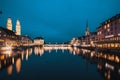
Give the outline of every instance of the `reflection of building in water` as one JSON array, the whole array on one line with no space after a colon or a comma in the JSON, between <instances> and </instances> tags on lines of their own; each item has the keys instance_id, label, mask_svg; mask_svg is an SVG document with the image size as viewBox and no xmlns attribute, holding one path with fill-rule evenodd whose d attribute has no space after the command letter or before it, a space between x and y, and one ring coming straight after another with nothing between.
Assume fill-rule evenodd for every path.
<instances>
[{"instance_id":1,"label":"reflection of building in water","mask_svg":"<svg viewBox=\"0 0 120 80\"><path fill-rule=\"evenodd\" d=\"M16 69L17 73L19 73L21 69L21 59L20 59L22 55L22 51L12 51L12 54L0 54L0 70L5 69L3 68L7 69L8 76L9 74L10 76L13 72L13 64L16 64Z\"/></svg>"},{"instance_id":2,"label":"reflection of building in water","mask_svg":"<svg viewBox=\"0 0 120 80\"><path fill-rule=\"evenodd\" d=\"M1 52L2 54L0 54L0 70L2 70L2 69L7 69L7 73L8 73L8 75L12 75L13 72L13 65L15 64L16 67L16 71L17 73L20 73L21 70L21 58L22 58L22 60L24 59L25 56L28 59L29 56L32 54L32 48L29 48L24 50L18 50L16 51L16 50L12 50L12 53L11 54L7 54L6 50L5 52L3 51L3 52ZM5 53L5 54L4 54Z\"/></svg>"},{"instance_id":3,"label":"reflection of building in water","mask_svg":"<svg viewBox=\"0 0 120 80\"><path fill-rule=\"evenodd\" d=\"M42 56L46 50L47 51L50 53L53 51L51 50L55 50L57 53L58 50L62 50L60 51L64 52L64 50L68 50L73 47L62 47L56 46L48 47L50 46L46 46L44 47L34 47L34 51L35 55L39 55ZM78 52L77 51L77 53L78 53Z\"/></svg>"},{"instance_id":4,"label":"reflection of building in water","mask_svg":"<svg viewBox=\"0 0 120 80\"><path fill-rule=\"evenodd\" d=\"M35 47L34 50L35 55L40 55L41 57L44 53L44 47Z\"/></svg>"},{"instance_id":5,"label":"reflection of building in water","mask_svg":"<svg viewBox=\"0 0 120 80\"><path fill-rule=\"evenodd\" d=\"M8 75L11 75L12 73L13 68L12 63L11 65L7 67L7 71Z\"/></svg>"},{"instance_id":6,"label":"reflection of building in water","mask_svg":"<svg viewBox=\"0 0 120 80\"><path fill-rule=\"evenodd\" d=\"M26 59L27 61L29 57L29 53L27 48L25 52L26 54Z\"/></svg>"},{"instance_id":7,"label":"reflection of building in water","mask_svg":"<svg viewBox=\"0 0 120 80\"><path fill-rule=\"evenodd\" d=\"M21 69L21 59L19 57L16 61L16 69L17 73L20 73Z\"/></svg>"},{"instance_id":8,"label":"reflection of building in water","mask_svg":"<svg viewBox=\"0 0 120 80\"><path fill-rule=\"evenodd\" d=\"M32 56L32 48L28 48L26 49L25 49L23 53L21 55L21 59L24 60L24 56L27 61L29 57L31 54Z\"/></svg>"},{"instance_id":9,"label":"reflection of building in water","mask_svg":"<svg viewBox=\"0 0 120 80\"><path fill-rule=\"evenodd\" d=\"M12 47L5 47L0 49L3 49L1 50L1 54L5 54L10 56L12 53Z\"/></svg>"},{"instance_id":10,"label":"reflection of building in water","mask_svg":"<svg viewBox=\"0 0 120 80\"><path fill-rule=\"evenodd\" d=\"M90 61L90 64L92 62L97 64L98 71L108 80L120 80L120 76L119 78L120 74L119 72L120 68L120 58L119 53L117 54L118 53L114 54L116 53L111 53L97 52L89 50L83 49L81 49L82 53L80 55L84 57L86 59Z\"/></svg>"},{"instance_id":11,"label":"reflection of building in water","mask_svg":"<svg viewBox=\"0 0 120 80\"><path fill-rule=\"evenodd\" d=\"M29 50L29 55L31 55L33 50L31 47Z\"/></svg>"},{"instance_id":12,"label":"reflection of building in water","mask_svg":"<svg viewBox=\"0 0 120 80\"><path fill-rule=\"evenodd\" d=\"M51 45L53 46L49 45L51 46L46 46L45 45L44 50L47 51L51 52L52 50L56 50L57 53L57 50L62 50L63 53L65 51L63 50L68 50L70 48L67 46L61 46L63 45L58 46L58 45L55 46Z\"/></svg>"},{"instance_id":13,"label":"reflection of building in water","mask_svg":"<svg viewBox=\"0 0 120 80\"><path fill-rule=\"evenodd\" d=\"M80 49L76 47L69 47L68 49L70 52L71 53L75 55L78 54L80 54Z\"/></svg>"}]
</instances>

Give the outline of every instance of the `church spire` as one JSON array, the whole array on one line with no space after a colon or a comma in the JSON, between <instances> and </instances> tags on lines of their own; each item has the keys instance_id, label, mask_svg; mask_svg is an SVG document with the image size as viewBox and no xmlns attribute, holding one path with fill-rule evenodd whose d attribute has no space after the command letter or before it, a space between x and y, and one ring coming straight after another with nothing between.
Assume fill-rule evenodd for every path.
<instances>
[{"instance_id":1,"label":"church spire","mask_svg":"<svg viewBox=\"0 0 120 80\"><path fill-rule=\"evenodd\" d=\"M20 21L18 19L16 22L16 35L21 35L21 28Z\"/></svg>"},{"instance_id":2,"label":"church spire","mask_svg":"<svg viewBox=\"0 0 120 80\"><path fill-rule=\"evenodd\" d=\"M89 34L88 24L88 20L86 23L86 30L85 35L88 36Z\"/></svg>"},{"instance_id":3,"label":"church spire","mask_svg":"<svg viewBox=\"0 0 120 80\"><path fill-rule=\"evenodd\" d=\"M8 30L12 30L12 21L10 17L7 19L7 24L6 25Z\"/></svg>"}]
</instances>

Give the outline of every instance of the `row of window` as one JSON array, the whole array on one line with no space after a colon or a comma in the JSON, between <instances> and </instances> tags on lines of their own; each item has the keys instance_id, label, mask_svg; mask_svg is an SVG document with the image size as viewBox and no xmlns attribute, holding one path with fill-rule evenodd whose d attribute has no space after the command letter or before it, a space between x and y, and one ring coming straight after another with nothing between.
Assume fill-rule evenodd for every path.
<instances>
[{"instance_id":1,"label":"row of window","mask_svg":"<svg viewBox=\"0 0 120 80\"><path fill-rule=\"evenodd\" d=\"M109 23L105 25L100 29L103 29L98 31L98 35L102 34L106 34L104 33L112 31L114 30L117 30L118 28L118 24L120 24L120 19L114 22ZM114 27L113 25L114 23Z\"/></svg>"},{"instance_id":2,"label":"row of window","mask_svg":"<svg viewBox=\"0 0 120 80\"><path fill-rule=\"evenodd\" d=\"M103 39L99 38L98 41L115 41L113 40L117 41L120 40L120 37L113 37L111 38L101 38Z\"/></svg>"},{"instance_id":3,"label":"row of window","mask_svg":"<svg viewBox=\"0 0 120 80\"><path fill-rule=\"evenodd\" d=\"M111 26L116 25L120 23L120 18L112 22L108 21L111 23L109 24L110 23L106 24L105 24L104 28Z\"/></svg>"},{"instance_id":4,"label":"row of window","mask_svg":"<svg viewBox=\"0 0 120 80\"><path fill-rule=\"evenodd\" d=\"M106 43L104 44L98 44L97 47L106 48L116 48L120 47L120 43L107 43L109 44Z\"/></svg>"},{"instance_id":5,"label":"row of window","mask_svg":"<svg viewBox=\"0 0 120 80\"><path fill-rule=\"evenodd\" d=\"M104 34L108 34L106 35L111 34L112 34L114 33L112 32L117 33L117 29L118 29L116 25L113 30L113 27L100 31L98 31L98 35Z\"/></svg>"},{"instance_id":6,"label":"row of window","mask_svg":"<svg viewBox=\"0 0 120 80\"><path fill-rule=\"evenodd\" d=\"M17 37L15 36L5 35L7 34L1 35L0 33L0 37L5 37L9 38L7 37L12 38L16 38L17 40Z\"/></svg>"}]
</instances>

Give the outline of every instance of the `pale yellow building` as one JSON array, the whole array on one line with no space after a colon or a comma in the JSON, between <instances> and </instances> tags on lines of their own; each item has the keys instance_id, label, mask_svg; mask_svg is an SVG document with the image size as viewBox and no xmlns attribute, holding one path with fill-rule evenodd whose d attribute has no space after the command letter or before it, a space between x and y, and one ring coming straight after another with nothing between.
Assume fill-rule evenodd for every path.
<instances>
[{"instance_id":1,"label":"pale yellow building","mask_svg":"<svg viewBox=\"0 0 120 80\"><path fill-rule=\"evenodd\" d=\"M12 30L12 21L10 17L7 19L7 22L6 26L8 30Z\"/></svg>"},{"instance_id":2,"label":"pale yellow building","mask_svg":"<svg viewBox=\"0 0 120 80\"><path fill-rule=\"evenodd\" d=\"M16 35L21 35L21 28L20 21L18 19L16 22Z\"/></svg>"},{"instance_id":3,"label":"pale yellow building","mask_svg":"<svg viewBox=\"0 0 120 80\"><path fill-rule=\"evenodd\" d=\"M44 45L44 39L41 37L36 37L34 40L34 44L35 46L38 45Z\"/></svg>"}]
</instances>

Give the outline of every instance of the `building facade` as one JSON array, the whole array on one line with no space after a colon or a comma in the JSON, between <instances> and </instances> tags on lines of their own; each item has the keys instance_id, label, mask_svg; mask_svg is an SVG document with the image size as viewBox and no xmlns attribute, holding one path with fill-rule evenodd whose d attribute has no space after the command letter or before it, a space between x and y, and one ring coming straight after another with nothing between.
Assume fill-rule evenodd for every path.
<instances>
[{"instance_id":1,"label":"building facade","mask_svg":"<svg viewBox=\"0 0 120 80\"><path fill-rule=\"evenodd\" d=\"M10 17L7 19L7 22L6 26L8 30L12 30L12 21Z\"/></svg>"},{"instance_id":2,"label":"building facade","mask_svg":"<svg viewBox=\"0 0 120 80\"><path fill-rule=\"evenodd\" d=\"M16 35L21 35L21 28L20 21L18 19L16 22Z\"/></svg>"},{"instance_id":3,"label":"building facade","mask_svg":"<svg viewBox=\"0 0 120 80\"><path fill-rule=\"evenodd\" d=\"M90 39L89 40L91 48L92 47L96 47L97 43L96 45L97 39L97 32L90 32Z\"/></svg>"},{"instance_id":4,"label":"building facade","mask_svg":"<svg viewBox=\"0 0 120 80\"><path fill-rule=\"evenodd\" d=\"M89 32L88 27L88 22L87 24L85 34L86 35L78 38L80 43L80 46L85 47L95 47L102 48L115 49L113 48L117 49L118 48L119 50L120 46L120 14L118 14L116 15L102 23L101 24L97 29L97 32Z\"/></svg>"},{"instance_id":5,"label":"building facade","mask_svg":"<svg viewBox=\"0 0 120 80\"><path fill-rule=\"evenodd\" d=\"M0 27L0 45L1 47L6 46L13 46L11 47L17 46L21 46L22 45L21 34L21 29L20 22L18 19L16 22L16 32L13 31L12 26L12 19L9 17L7 20L6 28Z\"/></svg>"},{"instance_id":6,"label":"building facade","mask_svg":"<svg viewBox=\"0 0 120 80\"><path fill-rule=\"evenodd\" d=\"M29 36L21 36L21 40L22 46L32 46L33 44L32 45L33 42Z\"/></svg>"},{"instance_id":7,"label":"building facade","mask_svg":"<svg viewBox=\"0 0 120 80\"><path fill-rule=\"evenodd\" d=\"M120 14L118 14L116 15L102 23L100 26L100 27L97 28L97 38L98 36L97 46L101 48L120 48Z\"/></svg>"},{"instance_id":8,"label":"building facade","mask_svg":"<svg viewBox=\"0 0 120 80\"><path fill-rule=\"evenodd\" d=\"M15 34L16 33L12 31L4 28L2 27L0 27L0 46L7 46L5 45L10 46L19 46L19 42L18 39L19 37Z\"/></svg>"},{"instance_id":9,"label":"building facade","mask_svg":"<svg viewBox=\"0 0 120 80\"><path fill-rule=\"evenodd\" d=\"M34 38L34 46L43 46L44 44L45 43L43 38L41 37L38 37Z\"/></svg>"}]
</instances>

